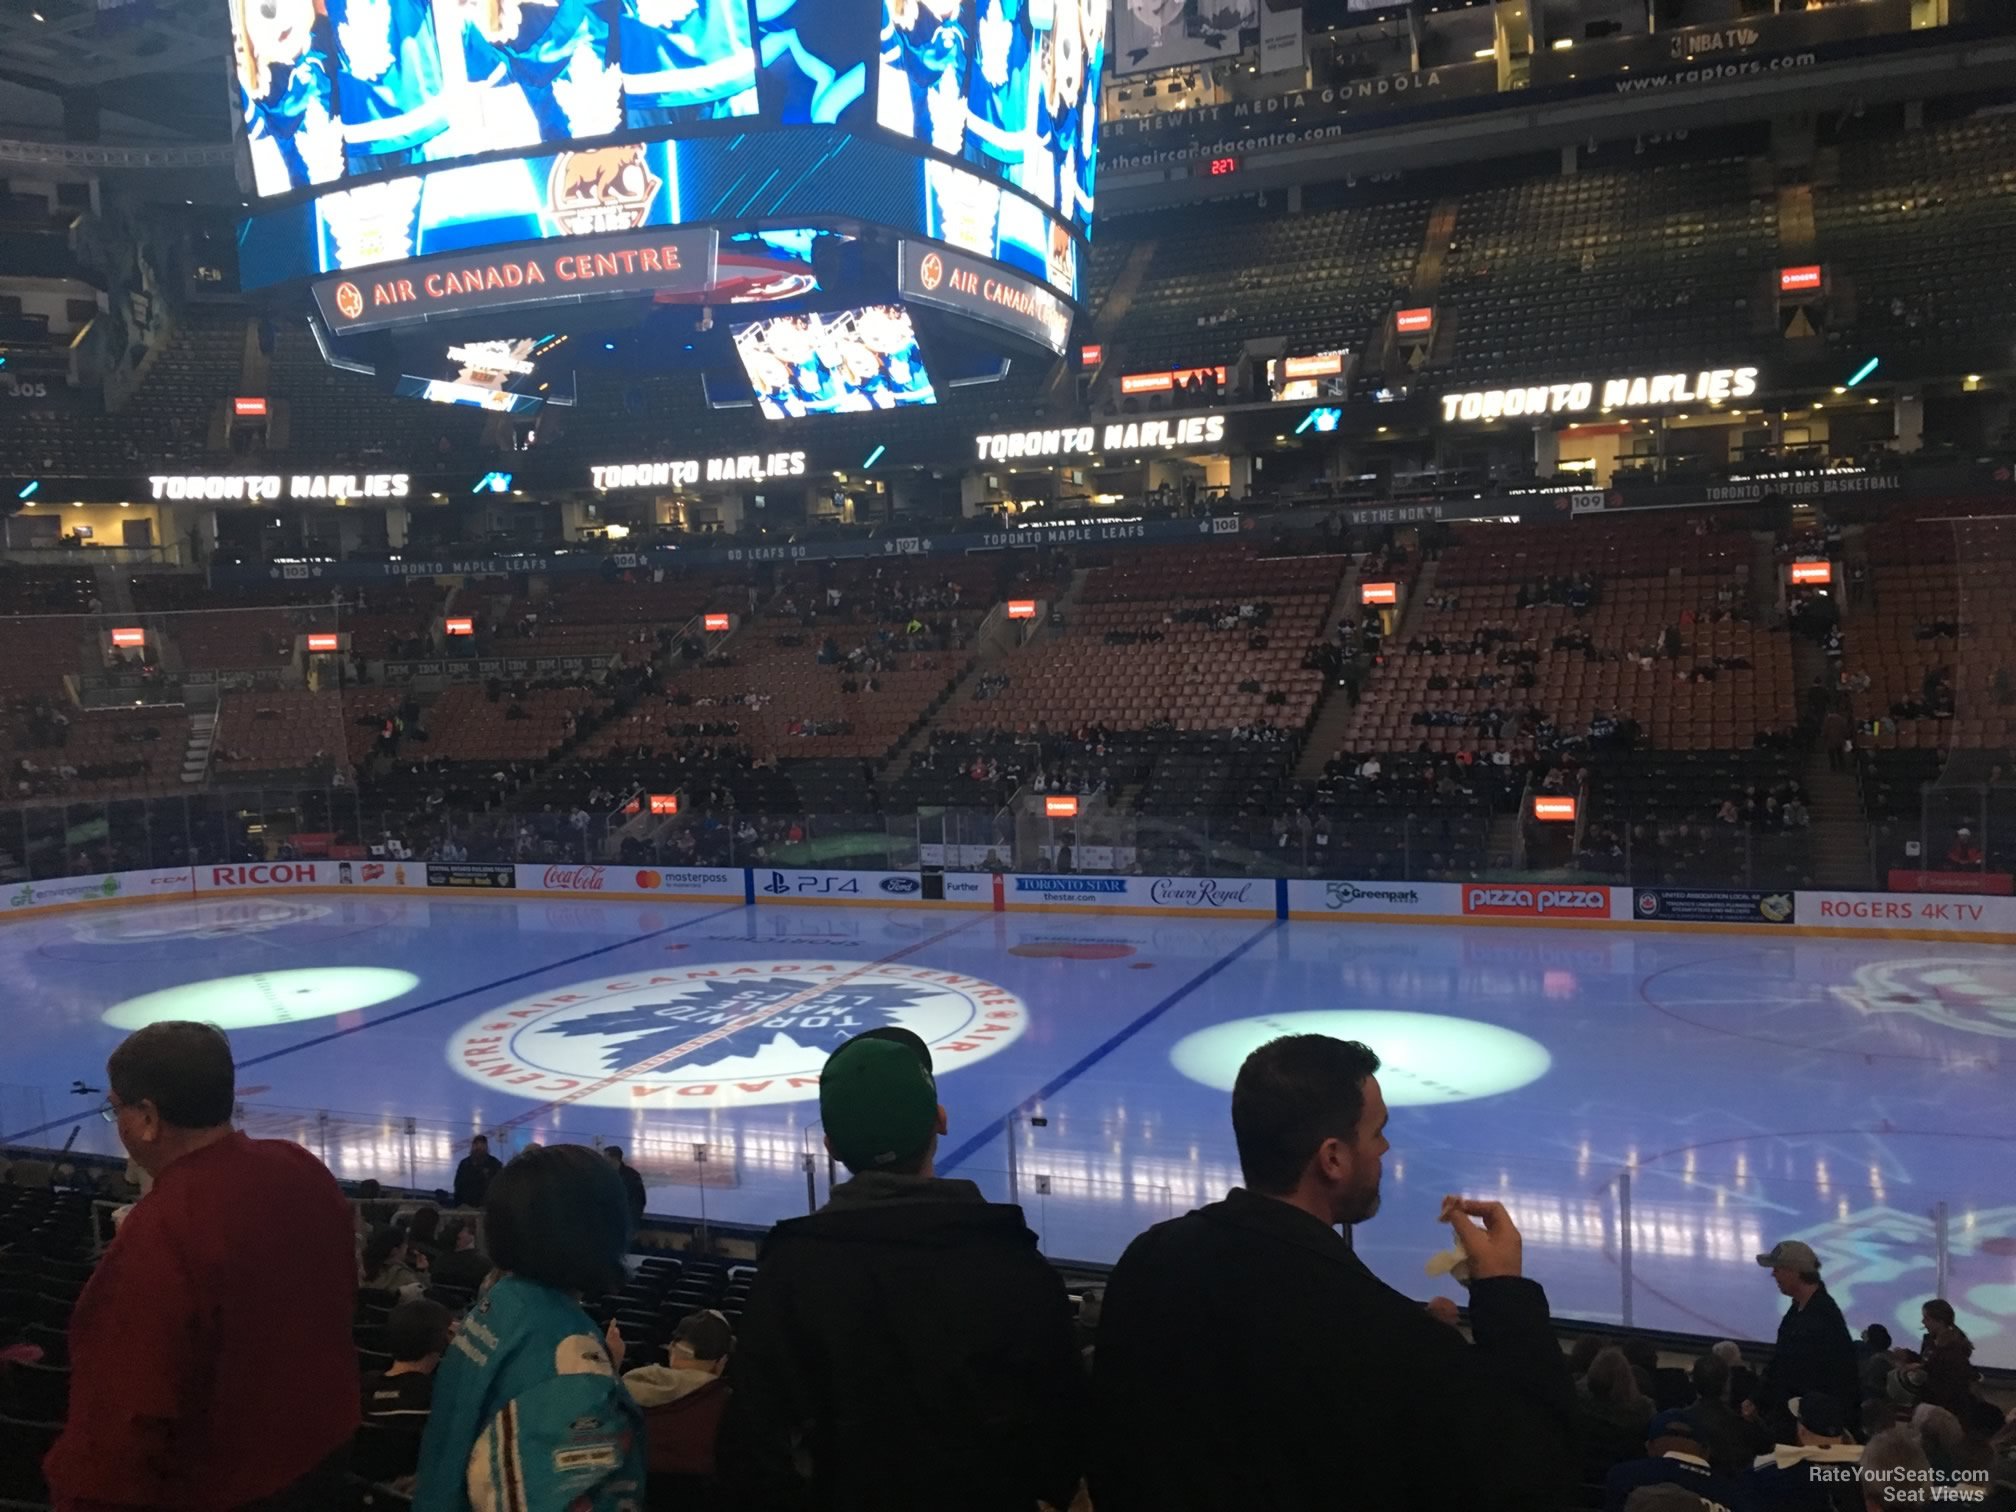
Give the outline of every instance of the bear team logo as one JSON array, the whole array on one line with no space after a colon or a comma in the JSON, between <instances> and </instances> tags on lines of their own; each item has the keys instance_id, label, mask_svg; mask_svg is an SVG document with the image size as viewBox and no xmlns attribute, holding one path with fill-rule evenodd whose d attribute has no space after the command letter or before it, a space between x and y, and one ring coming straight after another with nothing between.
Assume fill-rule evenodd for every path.
<instances>
[{"instance_id":1,"label":"bear team logo","mask_svg":"<svg viewBox=\"0 0 2016 1512\"><path fill-rule=\"evenodd\" d=\"M560 153L555 158L547 190L550 208L563 233L577 235L631 230L645 224L652 203L664 184L647 162L647 143L616 146Z\"/></svg>"},{"instance_id":2,"label":"bear team logo","mask_svg":"<svg viewBox=\"0 0 2016 1512\"><path fill-rule=\"evenodd\" d=\"M1957 958L1936 958L1869 963L1857 968L1853 984L1830 990L1866 1015L1909 1014L1949 1028L1990 1036L2016 1038L2016 969L1995 962Z\"/></svg>"},{"instance_id":3,"label":"bear team logo","mask_svg":"<svg viewBox=\"0 0 2016 1512\"><path fill-rule=\"evenodd\" d=\"M1006 989L984 979L927 967L804 956L773 962L730 962L590 981L505 1005L463 1026L447 1046L450 1063L464 1076L535 1100L643 1110L737 1107L815 1099L823 1061L844 1041L872 1027L897 1026L913 1030L930 1046L940 1076L990 1056L1020 1037L1027 1025L1027 1005Z\"/></svg>"}]
</instances>

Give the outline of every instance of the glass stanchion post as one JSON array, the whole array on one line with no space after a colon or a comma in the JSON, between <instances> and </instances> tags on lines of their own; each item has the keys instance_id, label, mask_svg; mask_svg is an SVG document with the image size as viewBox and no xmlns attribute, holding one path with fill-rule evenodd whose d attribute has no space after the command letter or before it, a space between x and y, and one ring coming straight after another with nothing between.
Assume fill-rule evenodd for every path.
<instances>
[{"instance_id":1,"label":"glass stanchion post","mask_svg":"<svg viewBox=\"0 0 2016 1512\"><path fill-rule=\"evenodd\" d=\"M1934 1233L1935 1255L1935 1296L1942 1300L1947 1299L1950 1281L1951 1251L1950 1245L1949 1209L1946 1201L1942 1200L1935 1204L1931 1214Z\"/></svg>"},{"instance_id":2,"label":"glass stanchion post","mask_svg":"<svg viewBox=\"0 0 2016 1512\"><path fill-rule=\"evenodd\" d=\"M1632 1215L1632 1180L1629 1171L1620 1174L1618 1181L1619 1252L1621 1281L1621 1321L1626 1328L1633 1325L1633 1238Z\"/></svg>"}]
</instances>

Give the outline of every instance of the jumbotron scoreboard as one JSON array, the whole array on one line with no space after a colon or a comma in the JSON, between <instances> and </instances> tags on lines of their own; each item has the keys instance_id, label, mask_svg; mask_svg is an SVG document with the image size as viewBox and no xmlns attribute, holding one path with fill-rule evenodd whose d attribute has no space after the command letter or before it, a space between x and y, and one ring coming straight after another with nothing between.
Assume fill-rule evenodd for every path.
<instances>
[{"instance_id":1,"label":"jumbotron scoreboard","mask_svg":"<svg viewBox=\"0 0 2016 1512\"><path fill-rule=\"evenodd\" d=\"M756 406L772 418L933 402L941 385L999 374L1008 359L1066 352L1092 227L1107 0L218 0L231 6L241 174L253 205L239 237L242 285L306 307L331 362L383 374L412 396L509 410L565 399L554 373L579 355L584 335L685 307L693 336L676 344L679 360L705 371L710 399Z\"/></svg>"}]
</instances>

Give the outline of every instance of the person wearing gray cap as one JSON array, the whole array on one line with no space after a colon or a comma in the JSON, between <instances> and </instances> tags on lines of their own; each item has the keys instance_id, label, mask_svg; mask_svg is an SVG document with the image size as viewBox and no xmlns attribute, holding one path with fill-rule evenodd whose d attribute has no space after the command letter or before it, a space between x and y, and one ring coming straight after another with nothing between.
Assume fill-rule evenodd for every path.
<instances>
[{"instance_id":1,"label":"person wearing gray cap","mask_svg":"<svg viewBox=\"0 0 2016 1512\"><path fill-rule=\"evenodd\" d=\"M1821 1279L1821 1261L1809 1245L1790 1239L1755 1257L1759 1266L1769 1270L1781 1294L1792 1300L1778 1329L1775 1354L1766 1369L1751 1404L1745 1404L1745 1416L1754 1415L1774 1431L1787 1425L1781 1422L1788 1400L1815 1391L1839 1402L1859 1401L1858 1369L1853 1340L1842 1313Z\"/></svg>"}]
</instances>

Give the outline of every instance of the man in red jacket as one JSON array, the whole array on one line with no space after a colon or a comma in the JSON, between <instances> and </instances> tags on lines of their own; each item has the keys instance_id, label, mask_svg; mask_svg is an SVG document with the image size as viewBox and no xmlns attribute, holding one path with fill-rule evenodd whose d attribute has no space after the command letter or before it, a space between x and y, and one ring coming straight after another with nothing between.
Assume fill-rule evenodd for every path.
<instances>
[{"instance_id":1,"label":"man in red jacket","mask_svg":"<svg viewBox=\"0 0 2016 1512\"><path fill-rule=\"evenodd\" d=\"M133 1033L110 1056L107 1110L133 1160L154 1179L152 1188L130 1212L79 1299L70 1326L72 1386L67 1426L44 1464L57 1512L143 1507L156 1512L294 1512L331 1505L360 1416L358 1365L350 1330L356 1284L354 1229L349 1207L330 1173L307 1151L288 1142L251 1140L231 1127L235 1073L229 1043L216 1028L191 1022L162 1022Z\"/></svg>"}]
</instances>

